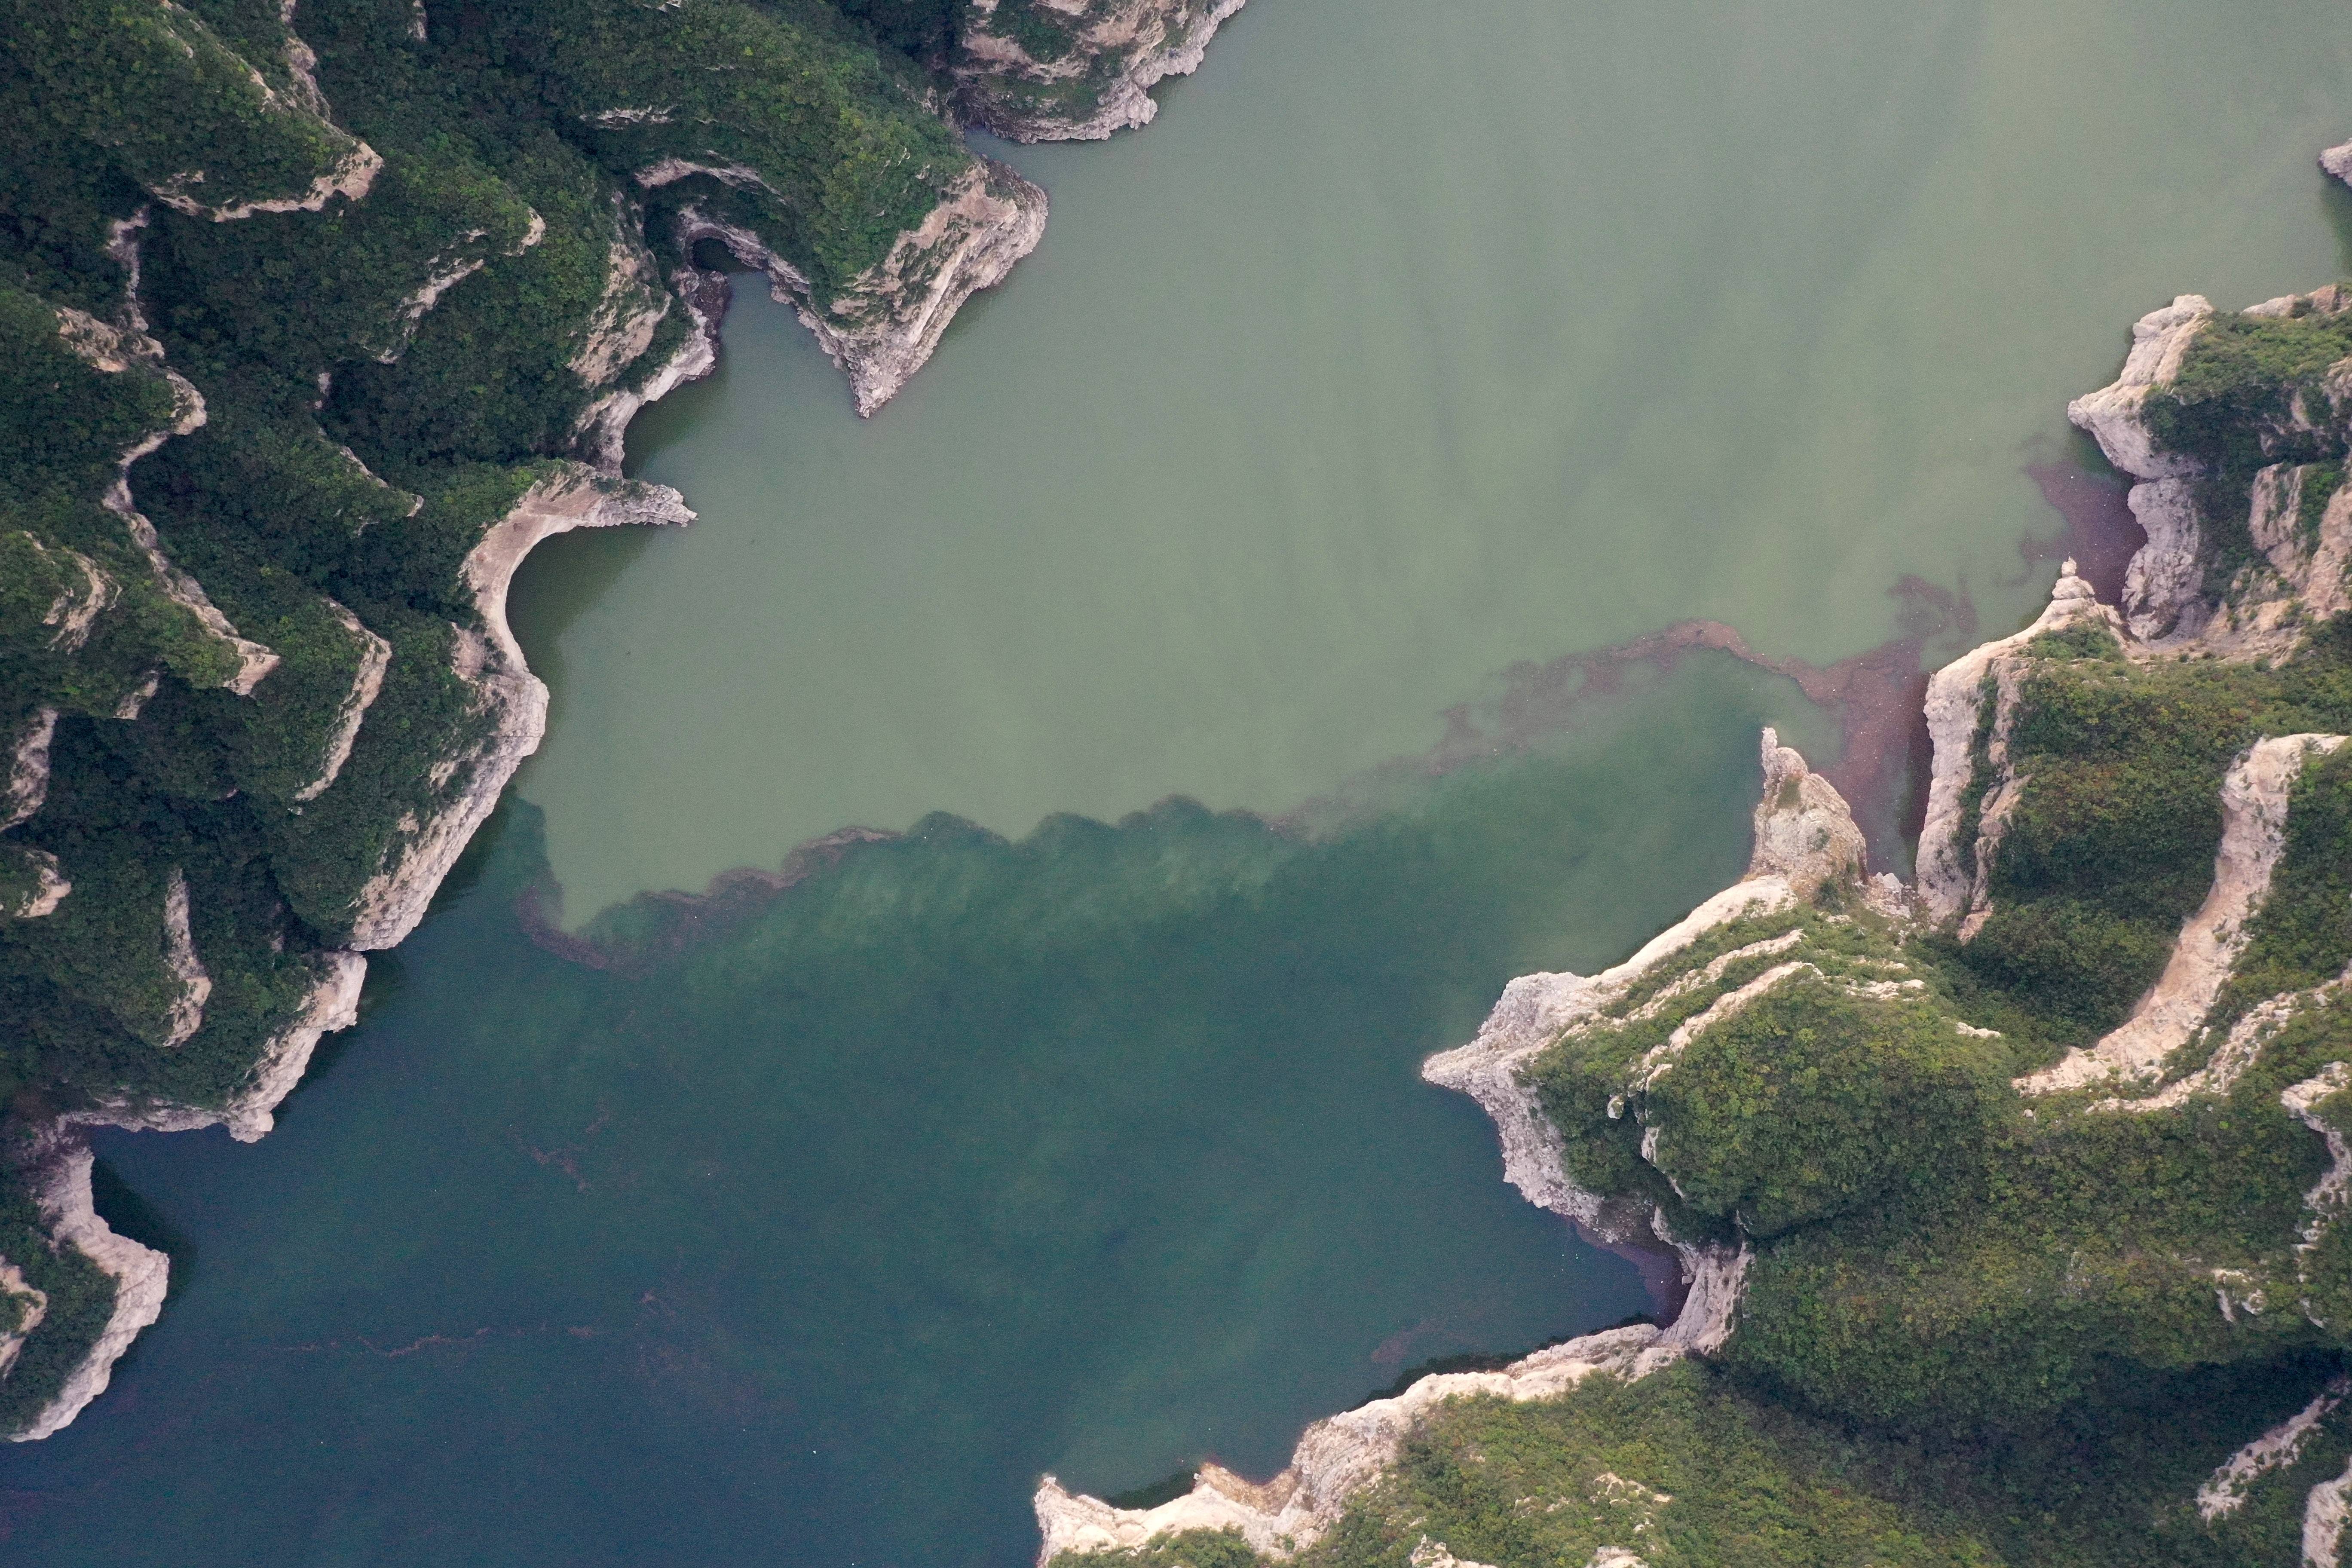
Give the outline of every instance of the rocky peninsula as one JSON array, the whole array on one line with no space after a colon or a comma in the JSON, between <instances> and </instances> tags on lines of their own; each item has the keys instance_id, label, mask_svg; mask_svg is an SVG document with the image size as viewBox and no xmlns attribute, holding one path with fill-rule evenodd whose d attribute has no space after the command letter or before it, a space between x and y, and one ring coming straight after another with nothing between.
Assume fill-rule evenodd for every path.
<instances>
[{"instance_id":1,"label":"rocky peninsula","mask_svg":"<svg viewBox=\"0 0 2352 1568\"><path fill-rule=\"evenodd\" d=\"M1670 1247L1689 1290L1673 1321L1588 1334L1490 1373L1440 1373L1307 1429L1287 1470L1261 1484L1204 1464L1185 1496L1136 1510L1039 1486L1040 1563L1588 1564L1590 1568L1895 1561L1941 1563L2340 1563L2352 1487L2352 1424L2341 1415L2352 1331L2352 626L2343 616L2352 530L2352 297L2332 287L2229 312L2187 296L2141 320L2119 377L2068 410L2126 475L2147 539L2110 605L2066 563L2039 617L1937 671L1923 705L1933 755L1915 877L1867 876L1863 837L1840 794L1766 730L1749 870L1612 969L1514 980L1473 1042L1429 1058L1423 1078L1474 1097L1497 1127L1507 1182L1600 1240Z\"/></svg>"}]
</instances>

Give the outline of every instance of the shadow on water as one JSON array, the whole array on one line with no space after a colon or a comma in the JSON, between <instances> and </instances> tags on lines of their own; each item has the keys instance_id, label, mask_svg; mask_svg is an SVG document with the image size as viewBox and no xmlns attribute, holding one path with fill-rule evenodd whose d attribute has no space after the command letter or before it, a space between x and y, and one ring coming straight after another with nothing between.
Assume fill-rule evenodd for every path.
<instances>
[{"instance_id":1,"label":"shadow on water","mask_svg":"<svg viewBox=\"0 0 2352 1568\"><path fill-rule=\"evenodd\" d=\"M91 1179L92 1202L96 1212L116 1233L165 1254L171 1262L166 1301L182 1297L194 1281L198 1255L194 1243L132 1187L124 1183L110 1164L103 1159L93 1162Z\"/></svg>"},{"instance_id":2,"label":"shadow on water","mask_svg":"<svg viewBox=\"0 0 2352 1568\"><path fill-rule=\"evenodd\" d=\"M2339 252L2339 273L2352 279L2352 187L2319 170L2315 176L2320 182L2318 205L2321 218L2336 239Z\"/></svg>"}]
</instances>

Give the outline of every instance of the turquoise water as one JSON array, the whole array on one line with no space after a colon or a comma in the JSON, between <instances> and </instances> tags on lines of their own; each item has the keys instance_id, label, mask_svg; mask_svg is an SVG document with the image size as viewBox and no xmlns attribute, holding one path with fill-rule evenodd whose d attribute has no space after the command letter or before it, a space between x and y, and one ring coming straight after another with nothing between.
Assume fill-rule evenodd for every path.
<instances>
[{"instance_id":1,"label":"turquoise water","mask_svg":"<svg viewBox=\"0 0 2352 1568\"><path fill-rule=\"evenodd\" d=\"M1498 1182L1492 1131L1470 1102L1415 1080L1423 1055L1468 1037L1506 978L1531 965L1608 961L1740 869L1759 721L1821 739L1787 683L1709 657L1633 682L1544 753L1433 779L1381 816L1311 842L1180 804L1112 826L1059 818L1018 846L945 818L904 841L866 846L737 929L635 975L562 962L520 935L512 900L540 868L537 814L510 808L426 928L373 973L366 1018L253 1148L211 1134L101 1136L100 1156L151 1211L116 1219L174 1250L176 1295L101 1402L54 1440L0 1454L0 1549L12 1562L79 1563L1022 1563L1035 1549L1026 1500L1041 1471L1105 1491L1148 1484L1205 1455L1268 1474L1307 1420L1370 1395L1430 1357L1520 1349L1645 1309L1632 1267L1585 1247Z\"/></svg>"}]
</instances>

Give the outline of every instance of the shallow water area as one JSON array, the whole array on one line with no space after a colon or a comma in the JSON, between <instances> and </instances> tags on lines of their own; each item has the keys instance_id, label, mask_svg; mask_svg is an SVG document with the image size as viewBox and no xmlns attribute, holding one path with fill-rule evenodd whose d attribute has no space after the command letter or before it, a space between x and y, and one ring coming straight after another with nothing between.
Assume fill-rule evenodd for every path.
<instances>
[{"instance_id":1,"label":"shallow water area","mask_svg":"<svg viewBox=\"0 0 2352 1568\"><path fill-rule=\"evenodd\" d=\"M1888 637L1905 574L1971 595L1988 629L2016 624L2048 584L2016 544L2060 526L2023 468L2065 454L2064 403L2112 376L2134 317L2187 289L2238 304L2335 279L2344 266L2315 151L2352 131L2352 53L2335 7L2299 0L2247 13L2168 0L2031 5L2021 0L1535 5L1525 0L1256 0L1146 131L1100 144L1000 150L1051 192L1045 245L957 321L936 360L872 422L856 420L839 375L757 284L740 288L719 377L647 411L631 439L642 472L683 488L703 521L677 535L557 539L528 563L514 600L525 646L557 689L553 731L520 785L542 808L571 923L645 888L689 887L851 823L894 830L942 808L1016 836L1057 809L1112 819L1169 795L1276 812L1440 739L1444 710L1489 691L1501 671L1703 616L1732 624L1762 653L1832 661Z\"/></svg>"},{"instance_id":2,"label":"shallow water area","mask_svg":"<svg viewBox=\"0 0 2352 1568\"><path fill-rule=\"evenodd\" d=\"M1382 814L1311 839L1179 804L1111 826L1063 817L1017 846L949 818L852 854L678 957L599 971L560 960L524 937L513 903L541 867L535 812L511 807L425 929L373 973L366 1016L251 1148L215 1134L101 1136L112 1220L174 1254L175 1296L98 1405L52 1441L0 1452L0 1556L52 1565L722 1563L1024 1563L1036 1549L1027 1500L1041 1471L1105 1492L1147 1484L1207 1455L1259 1476L1280 1468L1301 1426L1450 1352L1514 1352L1647 1308L1633 1267L1586 1247L1499 1182L1492 1130L1470 1101L1416 1081L1422 1057L1466 1037L1513 973L1612 961L1742 867L1759 722L1821 748L1831 739L1789 684L1713 655L1641 673L1539 752L1395 787Z\"/></svg>"}]
</instances>

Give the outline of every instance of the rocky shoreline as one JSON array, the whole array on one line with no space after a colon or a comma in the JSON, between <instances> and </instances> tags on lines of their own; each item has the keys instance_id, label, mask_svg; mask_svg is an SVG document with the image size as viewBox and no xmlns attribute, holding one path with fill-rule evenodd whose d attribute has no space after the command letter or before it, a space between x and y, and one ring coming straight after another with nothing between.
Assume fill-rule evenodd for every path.
<instances>
[{"instance_id":1,"label":"rocky shoreline","mask_svg":"<svg viewBox=\"0 0 2352 1568\"><path fill-rule=\"evenodd\" d=\"M2260 409L2267 465L2247 474L2249 561L2216 542L2231 522L2211 494L2212 463L2178 448L2182 377L2216 310L2187 295L2142 319L2118 379L2067 412L2136 482L2129 508L2147 532L2108 605L2067 559L2043 611L2024 629L1980 644L1925 679L1918 699L1931 752L1915 883L1866 874L1864 838L1843 796L1766 730L1749 872L1617 966L1592 976L1538 973L1511 981L1473 1042L1428 1058L1424 1079L1471 1095L1496 1124L1507 1184L1602 1242L1663 1241L1679 1255L1691 1297L1670 1330L1617 1329L1536 1353L1501 1373L1428 1376L1401 1395L1309 1426L1288 1469L1260 1484L1204 1466L1189 1494L1150 1509L1119 1509L1044 1480L1034 1497L1044 1567L1064 1554L1135 1554L1201 1531L1225 1532L1262 1561L1285 1561L1317 1546L1402 1464L1407 1442L1456 1400L1564 1400L1591 1378L1634 1384L1684 1358L1723 1354L1752 1315L1744 1299L1768 1240L1789 1225L1768 1209L1738 1208L1732 1244L1682 1230L1727 1155L1691 1144L1682 1119L1714 1103L1675 1093L1696 1054L1754 1011L1805 991L1809 1007L1878 1007L1890 1037L2000 1043L2018 1014L1988 1026L1916 971L1922 954L2014 941L2014 837L2051 855L2048 798L2053 669L2078 682L2232 680L2231 669L2263 675L2312 650L2320 626L2342 614L2352 539L2352 492L2336 487L2306 503L2305 486L2336 482L2323 453L2336 449L2351 357L2325 371L2327 400L2300 390ZM2338 976L2248 1005L2227 1001L2276 925L2281 882L2318 874L2291 817L2345 735L2284 722L2283 734L2256 731L2211 781L2219 812L2210 881L2170 933L2160 967L2119 1019L2005 1086L2030 1136L2055 1136L2075 1117L2153 1117L2242 1093L2257 1068L2273 1074L2258 1093L2326 1145L2327 1168L2303 1196L2292 1249L2247 1268L2180 1258L2191 1279L2209 1277L2212 1321L2247 1330L2292 1295L2310 1325L2336 1323L2338 1287L2321 1272L2352 1190L2352 1061L2268 1058L2333 1016L2352 963ZM2340 1376L2300 1412L2224 1458L2192 1501L2202 1526L2225 1524L2257 1485L2276 1486L2345 1395ZM2300 1494L2304 1563L2333 1568L2352 1514L2352 1468ZM2352 295L2330 289L2267 301L2228 318L2242 333L2273 321L2327 324L2352 307ZM1588 1187L1573 1172L1625 1161L1638 1140L1640 1181ZM1416 1565L1467 1563L1432 1532L1411 1553ZM1420 1530L1426 1495L1364 1528ZM1633 1568L1639 1540L1605 1543L1591 1560ZM2326 166L2352 180L2352 143ZM1784 1294L1762 1310L1768 1318L1799 1310ZM2170 425L2152 426L2149 407L2164 398ZM1577 1039L1592 1067L1560 1056ZM1653 1042L1622 1059L1617 1041Z\"/></svg>"},{"instance_id":2,"label":"rocky shoreline","mask_svg":"<svg viewBox=\"0 0 2352 1568\"><path fill-rule=\"evenodd\" d=\"M1159 110L1149 90L1168 77L1192 74L1202 63L1208 44L1222 26L1241 10L1246 0L971 0L970 16L948 65L957 110L973 126L1019 142L1108 139L1116 131L1149 125Z\"/></svg>"},{"instance_id":3,"label":"rocky shoreline","mask_svg":"<svg viewBox=\"0 0 2352 1568\"><path fill-rule=\"evenodd\" d=\"M1542 972L1512 980L1472 1043L1430 1057L1421 1070L1425 1081L1471 1096L1496 1123L1506 1181L1528 1199L1612 1246L1668 1248L1679 1263L1685 1299L1669 1326L1610 1329L1538 1352L1497 1373L1432 1373L1402 1394L1312 1425L1301 1438L1290 1468L1265 1484L1249 1483L1213 1465L1203 1468L1190 1493L1150 1510L1125 1510L1068 1492L1048 1475L1035 1494L1043 1567L1060 1553L1123 1550L1190 1531L1234 1531L1255 1551L1282 1559L1315 1543L1338 1521L1350 1499L1381 1478L1416 1424L1445 1400L1483 1394L1517 1401L1553 1398L1596 1373L1634 1382L1690 1355L1710 1355L1729 1337L1749 1258L1748 1248L1677 1237L1654 1205L1589 1191L1570 1177L1562 1139L1524 1075L1529 1061L1567 1030L1665 973L1678 955L1721 928L1809 904L1827 885L1850 884L1879 908L1900 913L1906 895L1891 874L1864 881L1864 841L1842 796L1768 727L1760 739L1765 787L1755 813L1749 871L1617 965L1592 976Z\"/></svg>"},{"instance_id":4,"label":"rocky shoreline","mask_svg":"<svg viewBox=\"0 0 2352 1568\"><path fill-rule=\"evenodd\" d=\"M693 516L677 492L619 476L626 426L646 405L714 369L728 280L693 265L696 243L709 238L763 272L846 376L857 415L869 417L922 367L971 294L1001 282L1043 236L1046 194L1005 165L971 152L940 117L946 95L984 95L992 66L973 54L928 89L909 61L856 55L854 41L746 9L614 11L588 54L529 85L600 140L592 149L616 179L586 211L531 204L484 168L422 163L396 113L362 137L335 122L331 100L363 77L381 86L370 50L424 59L464 45L418 20L401 40L341 36L324 58L296 33L289 3L268 71L252 68L206 24L175 12L162 65L212 72L249 98L232 126L199 124L178 173L126 172L156 203L227 232L273 215L357 209L413 231L364 269L391 278L383 317L319 339L315 399L255 462L296 464L267 478L271 496L321 502L334 530L395 531L440 501L389 485L320 426L352 358L399 368L427 351L433 324L476 299L509 262L526 270L568 245L602 258L601 294L587 267L528 282L522 305L586 281L577 317L547 321L584 396L534 451L535 458L456 563L456 593L420 584L383 603L320 595L309 607L299 764L271 779L268 853L311 856L269 889L268 973L253 1048L193 1094L127 1072L76 1087L12 1130L10 1184L36 1194L52 1246L83 1253L117 1282L110 1322L23 1438L56 1431L103 1388L114 1360L160 1308L167 1261L108 1232L89 1204L88 1127L177 1131L221 1124L242 1142L265 1135L324 1034L353 1025L368 953L404 941L545 729L548 691L527 667L504 616L512 574L540 541L581 527L686 524ZM107 320L77 303L36 301L54 342L108 384L48 390L145 408L100 498L133 553L120 563L27 532L0 544L31 553L57 597L34 636L51 664L100 647L131 595L155 595L177 619L149 615L186 647L109 652L141 661L100 708L35 700L9 724L0 840L0 931L74 924L98 896L56 852L23 839L42 833L59 721L136 722L171 675L267 703L289 684L280 650L245 635L215 603L253 604L197 577L132 498L132 467L225 418L240 437L284 414L212 408L152 331L141 303L141 243L155 226L146 207L106 226L104 253L123 275ZM176 863L127 915L152 927L156 949L116 992L104 1022L165 1053L201 1053L219 1003L199 935L200 894ZM1239 0L1124 0L1086 24L1086 58L1112 75L1093 121L1030 127L1037 136L1097 134L1151 119L1150 83L1197 68L1209 37ZM698 61L715 26L764 79L781 68L806 92L811 58L827 61L830 110L780 122L774 103L709 82ZM711 909L790 883L799 862L713 892ZM7 1361L54 1317L46 1303L8 1336ZM422 522L410 548L432 559L442 540ZM420 671L415 652L446 636L447 654ZM661 94L696 98L703 111L683 114ZM595 186L592 163L576 161L572 179ZM799 858L814 866L856 835ZM677 253L667 280L655 242ZM413 616L446 598L446 620ZM996 8L974 5L975 38Z\"/></svg>"}]
</instances>

